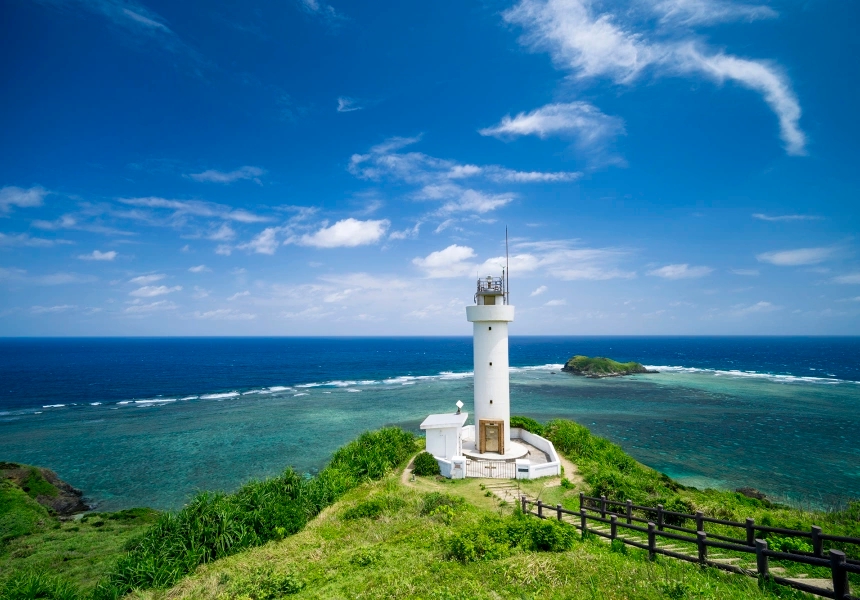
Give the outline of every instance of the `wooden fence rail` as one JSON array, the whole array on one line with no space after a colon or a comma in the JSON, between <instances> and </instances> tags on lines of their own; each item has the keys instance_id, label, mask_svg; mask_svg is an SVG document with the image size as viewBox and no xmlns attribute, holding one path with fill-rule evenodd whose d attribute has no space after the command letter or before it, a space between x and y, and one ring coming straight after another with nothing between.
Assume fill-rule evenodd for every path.
<instances>
[{"instance_id":1,"label":"wooden fence rail","mask_svg":"<svg viewBox=\"0 0 860 600\"><path fill-rule=\"evenodd\" d=\"M583 535L593 534L647 551L652 560L659 554L769 581L823 597L838 600L860 600L850 594L848 573L860 574L860 561L848 559L842 550L829 549L827 557L823 556L822 542L826 540L860 545L860 539L822 534L820 527L815 527L809 532L755 525L752 518L742 523L706 517L700 512L693 515L664 511L662 506L654 507L635 506L629 501L624 503L580 495L580 512L566 510L559 504L551 506L521 497L522 512L545 519L550 517L545 511L550 512L558 520L579 529ZM770 570L769 559L788 561L813 567L829 568L831 574L832 590L794 579L777 576ZM755 532L777 533L781 535L810 538L815 552L781 552L769 549L767 540L755 538ZM756 556L756 569L752 570L708 558L708 548L751 554ZM703 527L705 522L746 529L745 540L706 532ZM657 546L657 538L696 545L696 556ZM667 514L673 517L696 520L697 530L666 524L664 518ZM657 523L633 516L633 509L657 514ZM619 529L644 535L648 542L619 535ZM589 521L609 526L609 531L588 526ZM625 512L613 512L607 508L619 505L625 507ZM578 522L564 521L563 515L578 517ZM689 534L673 533L665 529ZM529 506L537 508L533 513ZM634 521L646 526L635 525Z\"/></svg>"}]
</instances>

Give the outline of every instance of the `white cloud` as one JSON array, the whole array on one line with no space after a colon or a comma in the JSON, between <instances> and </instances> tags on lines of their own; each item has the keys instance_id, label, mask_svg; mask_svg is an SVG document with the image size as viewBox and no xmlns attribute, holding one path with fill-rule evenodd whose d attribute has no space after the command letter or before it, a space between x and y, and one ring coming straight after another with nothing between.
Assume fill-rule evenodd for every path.
<instances>
[{"instance_id":1,"label":"white cloud","mask_svg":"<svg viewBox=\"0 0 860 600\"><path fill-rule=\"evenodd\" d=\"M751 216L756 219L771 222L797 221L820 220L823 218L819 216L792 214L771 216L760 213L756 213Z\"/></svg>"},{"instance_id":2,"label":"white cloud","mask_svg":"<svg viewBox=\"0 0 860 600\"><path fill-rule=\"evenodd\" d=\"M351 112L361 110L365 107L357 99L343 96L337 99L337 112Z\"/></svg>"},{"instance_id":3,"label":"white cloud","mask_svg":"<svg viewBox=\"0 0 860 600\"><path fill-rule=\"evenodd\" d=\"M564 299L554 299L545 303L544 306L550 307L559 306L563 306L567 305L567 301Z\"/></svg>"},{"instance_id":4,"label":"white cloud","mask_svg":"<svg viewBox=\"0 0 860 600\"><path fill-rule=\"evenodd\" d=\"M440 214L447 214L455 212L469 212L483 214L504 206L509 203L516 197L514 193L489 194L470 189L457 193L457 198L447 201L440 209Z\"/></svg>"},{"instance_id":5,"label":"white cloud","mask_svg":"<svg viewBox=\"0 0 860 600\"><path fill-rule=\"evenodd\" d=\"M129 295L136 297L145 298L155 297L183 290L181 286L176 286L170 287L162 285L160 286L144 286L130 292Z\"/></svg>"},{"instance_id":6,"label":"white cloud","mask_svg":"<svg viewBox=\"0 0 860 600\"><path fill-rule=\"evenodd\" d=\"M206 238L212 241L229 241L235 238L235 231L226 223L222 223L218 229L208 234Z\"/></svg>"},{"instance_id":7,"label":"white cloud","mask_svg":"<svg viewBox=\"0 0 860 600\"><path fill-rule=\"evenodd\" d=\"M476 256L474 250L470 247L453 244L442 250L433 252L425 257L417 257L412 260L413 264L425 271L426 277L435 278L455 277L474 272L476 265L468 261Z\"/></svg>"},{"instance_id":8,"label":"white cloud","mask_svg":"<svg viewBox=\"0 0 860 600\"><path fill-rule=\"evenodd\" d=\"M211 272L211 269L202 264L200 265L194 266L189 268L188 271L194 273Z\"/></svg>"},{"instance_id":9,"label":"white cloud","mask_svg":"<svg viewBox=\"0 0 860 600\"><path fill-rule=\"evenodd\" d=\"M548 290L548 287L544 285L541 285L532 292L531 292L530 296L533 297L540 295L544 293Z\"/></svg>"},{"instance_id":10,"label":"white cloud","mask_svg":"<svg viewBox=\"0 0 860 600\"><path fill-rule=\"evenodd\" d=\"M732 312L735 316L744 316L749 314L773 312L774 311L779 310L783 307L773 305L772 303L765 301L761 301L748 306L737 305Z\"/></svg>"},{"instance_id":11,"label":"white cloud","mask_svg":"<svg viewBox=\"0 0 860 600\"><path fill-rule=\"evenodd\" d=\"M654 10L662 16L662 22L675 22L685 25L707 25L740 20L745 22L778 17L778 13L769 7L761 5L754 5L722 0L657 0L653 5Z\"/></svg>"},{"instance_id":12,"label":"white cloud","mask_svg":"<svg viewBox=\"0 0 860 600\"><path fill-rule=\"evenodd\" d=\"M24 208L42 206L44 198L49 192L40 186L36 186L26 189L14 186L6 186L0 189L0 213L7 213L11 211L13 207Z\"/></svg>"},{"instance_id":13,"label":"white cloud","mask_svg":"<svg viewBox=\"0 0 860 600\"><path fill-rule=\"evenodd\" d=\"M760 272L756 269L732 269L730 272L737 275L746 276L758 276Z\"/></svg>"},{"instance_id":14,"label":"white cloud","mask_svg":"<svg viewBox=\"0 0 860 600\"><path fill-rule=\"evenodd\" d=\"M78 255L78 259L84 260L99 261L112 261L118 256L117 252L112 250L104 252L97 250L93 250L93 252L88 254Z\"/></svg>"},{"instance_id":15,"label":"white cloud","mask_svg":"<svg viewBox=\"0 0 860 600\"><path fill-rule=\"evenodd\" d=\"M528 113L522 112L513 117L506 115L498 125L480 130L481 135L507 138L528 135L534 135L542 139L552 136L568 137L575 139L578 146L582 148L594 148L602 146L612 139L625 133L623 120L603 113L590 103L578 102L549 104Z\"/></svg>"},{"instance_id":16,"label":"white cloud","mask_svg":"<svg viewBox=\"0 0 860 600\"><path fill-rule=\"evenodd\" d=\"M250 296L250 291L246 290L244 291L235 293L226 299L229 301L233 301L243 297L247 297Z\"/></svg>"},{"instance_id":17,"label":"white cloud","mask_svg":"<svg viewBox=\"0 0 860 600\"><path fill-rule=\"evenodd\" d=\"M39 306L35 306L31 307L31 313L36 314L52 314L66 312L71 310L75 310L78 306L65 304L66 305L58 305L49 307Z\"/></svg>"},{"instance_id":18,"label":"white cloud","mask_svg":"<svg viewBox=\"0 0 860 600\"><path fill-rule=\"evenodd\" d=\"M166 209L172 211L174 217L190 216L216 218L248 224L266 222L272 218L257 215L243 209L235 209L229 206L213 203L191 200L176 200L157 197L141 197L139 198L119 198L120 202L126 205L157 209Z\"/></svg>"},{"instance_id":19,"label":"white cloud","mask_svg":"<svg viewBox=\"0 0 860 600\"><path fill-rule=\"evenodd\" d=\"M835 249L830 247L817 247L813 248L803 248L792 250L767 252L756 255L758 261L780 266L796 266L818 264L832 257L835 253Z\"/></svg>"},{"instance_id":20,"label":"white cloud","mask_svg":"<svg viewBox=\"0 0 860 600\"><path fill-rule=\"evenodd\" d=\"M167 276L163 274L149 274L135 277L129 280L130 283L141 285L145 285L150 284L163 279Z\"/></svg>"},{"instance_id":21,"label":"white cloud","mask_svg":"<svg viewBox=\"0 0 860 600\"><path fill-rule=\"evenodd\" d=\"M397 240L412 239L417 238L422 223L419 220L413 227L398 231L393 231L389 236L389 240Z\"/></svg>"},{"instance_id":22,"label":"white cloud","mask_svg":"<svg viewBox=\"0 0 860 600\"><path fill-rule=\"evenodd\" d=\"M216 247L215 252L216 254L226 256L230 256L232 253L232 247L225 244L221 244Z\"/></svg>"},{"instance_id":23,"label":"white cloud","mask_svg":"<svg viewBox=\"0 0 860 600\"><path fill-rule=\"evenodd\" d=\"M617 264L627 256L627 251L615 248L580 248L575 240L546 240L537 242L518 242L513 245L514 251L508 261L511 274L515 277L521 274L541 271L555 278L568 281L579 280L591 280L628 279L636 276L635 272L619 268ZM479 268L480 273L491 273L506 267L506 256L498 256L486 260Z\"/></svg>"},{"instance_id":24,"label":"white cloud","mask_svg":"<svg viewBox=\"0 0 860 600\"><path fill-rule=\"evenodd\" d=\"M139 300L132 304L123 310L128 314L143 314L160 311L170 310L174 310L179 307L173 302L165 300L158 301L147 304L143 304Z\"/></svg>"},{"instance_id":25,"label":"white cloud","mask_svg":"<svg viewBox=\"0 0 860 600\"><path fill-rule=\"evenodd\" d=\"M502 14L507 22L522 26L525 30L522 42L533 49L548 52L557 66L571 72L580 79L606 77L620 84L631 84L650 68L656 75L704 76L719 83L730 80L759 93L778 118L781 136L788 154L805 155L806 138L799 125L801 108L788 79L777 66L769 62L745 59L709 49L696 39L671 31L665 40L651 41L646 33L630 25L625 27L621 22L636 13L619 8L614 12L598 12L589 0L521 0L517 5Z\"/></svg>"},{"instance_id":26,"label":"white cloud","mask_svg":"<svg viewBox=\"0 0 860 600\"><path fill-rule=\"evenodd\" d=\"M67 240L56 240L41 238L35 238L25 233L8 235L0 232L0 246L43 247L51 247L60 244L72 244L72 242Z\"/></svg>"},{"instance_id":27,"label":"white cloud","mask_svg":"<svg viewBox=\"0 0 860 600\"><path fill-rule=\"evenodd\" d=\"M250 180L261 185L262 183L259 178L267 172L259 167L248 166L244 166L229 172L224 172L216 170L207 170L200 173L186 175L190 178L199 182L205 182L229 184L239 180Z\"/></svg>"},{"instance_id":28,"label":"white cloud","mask_svg":"<svg viewBox=\"0 0 860 600\"><path fill-rule=\"evenodd\" d=\"M279 227L270 227L265 229L249 242L238 246L238 248L250 250L260 254L273 255L280 243L277 238L278 234L283 230ZM216 253L229 255L228 246L221 245L216 249Z\"/></svg>"},{"instance_id":29,"label":"white cloud","mask_svg":"<svg viewBox=\"0 0 860 600\"><path fill-rule=\"evenodd\" d=\"M308 13L321 18L331 25L335 25L346 18L337 11L332 6L318 0L299 0L301 7Z\"/></svg>"},{"instance_id":30,"label":"white cloud","mask_svg":"<svg viewBox=\"0 0 860 600\"><path fill-rule=\"evenodd\" d=\"M860 272L856 273L848 274L845 275L834 277L833 280L835 283L844 284L860 284Z\"/></svg>"},{"instance_id":31,"label":"white cloud","mask_svg":"<svg viewBox=\"0 0 860 600\"><path fill-rule=\"evenodd\" d=\"M679 279L696 278L705 276L712 272L712 268L704 266L694 266L692 267L686 264L672 264L648 271L648 275L657 276L662 278L675 280Z\"/></svg>"},{"instance_id":32,"label":"white cloud","mask_svg":"<svg viewBox=\"0 0 860 600\"><path fill-rule=\"evenodd\" d=\"M197 300L205 298L209 296L211 291L204 288L198 286L194 286L194 293L192 297Z\"/></svg>"},{"instance_id":33,"label":"white cloud","mask_svg":"<svg viewBox=\"0 0 860 600\"><path fill-rule=\"evenodd\" d=\"M205 320L252 320L256 318L256 314L245 313L232 309L218 309L204 312L195 311L194 316L195 318Z\"/></svg>"},{"instance_id":34,"label":"white cloud","mask_svg":"<svg viewBox=\"0 0 860 600\"><path fill-rule=\"evenodd\" d=\"M324 226L312 234L306 234L297 239L287 240L301 245L319 248L353 247L377 243L386 233L390 226L390 220L360 220L349 218L337 222L330 226Z\"/></svg>"}]
</instances>

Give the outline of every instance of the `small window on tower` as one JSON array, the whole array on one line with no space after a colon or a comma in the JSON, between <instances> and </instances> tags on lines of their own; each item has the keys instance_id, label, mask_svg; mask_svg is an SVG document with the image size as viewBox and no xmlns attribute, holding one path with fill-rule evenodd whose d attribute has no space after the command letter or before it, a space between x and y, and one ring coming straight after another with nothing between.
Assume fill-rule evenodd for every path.
<instances>
[{"instance_id":1,"label":"small window on tower","mask_svg":"<svg viewBox=\"0 0 860 600\"><path fill-rule=\"evenodd\" d=\"M490 404L492 405L493 404L493 400L490 400L489 403Z\"/></svg>"},{"instance_id":2,"label":"small window on tower","mask_svg":"<svg viewBox=\"0 0 860 600\"><path fill-rule=\"evenodd\" d=\"M492 366L492 362L489 362L489 366Z\"/></svg>"},{"instance_id":3,"label":"small window on tower","mask_svg":"<svg viewBox=\"0 0 860 600\"><path fill-rule=\"evenodd\" d=\"M487 330L490 330L491 332L492 328L491 326L487 328L489 329Z\"/></svg>"}]
</instances>

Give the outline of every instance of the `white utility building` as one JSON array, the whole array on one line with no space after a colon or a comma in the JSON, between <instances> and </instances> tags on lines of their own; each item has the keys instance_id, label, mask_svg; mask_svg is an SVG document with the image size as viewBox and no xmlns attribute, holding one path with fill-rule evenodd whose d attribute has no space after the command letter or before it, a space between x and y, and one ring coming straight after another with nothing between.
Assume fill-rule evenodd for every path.
<instances>
[{"instance_id":1,"label":"white utility building","mask_svg":"<svg viewBox=\"0 0 860 600\"><path fill-rule=\"evenodd\" d=\"M504 272L500 278L488 277L478 279L474 305L466 307L468 321L473 323L474 393L474 425L464 425L469 414L459 412L463 402L457 402L457 413L429 415L419 427L426 432L426 450L436 458L443 476L452 478L481 477L531 479L560 474L560 461L552 443L541 437L519 428L510 428L510 408L508 324L514 320L514 307L508 303L507 281Z\"/></svg>"}]
</instances>

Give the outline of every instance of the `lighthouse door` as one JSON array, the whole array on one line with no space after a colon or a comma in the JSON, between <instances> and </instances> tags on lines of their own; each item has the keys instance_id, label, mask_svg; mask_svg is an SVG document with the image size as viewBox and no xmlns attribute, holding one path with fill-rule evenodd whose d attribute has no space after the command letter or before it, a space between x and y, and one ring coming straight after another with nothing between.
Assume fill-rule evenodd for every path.
<instances>
[{"instance_id":1,"label":"lighthouse door","mask_svg":"<svg viewBox=\"0 0 860 600\"><path fill-rule=\"evenodd\" d=\"M502 438L502 429L504 426L504 421L487 421L481 420L481 424L480 453L504 453Z\"/></svg>"}]
</instances>

